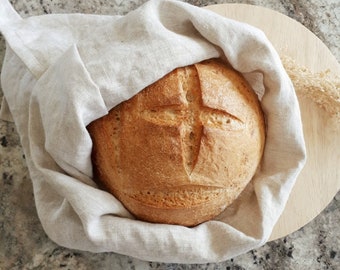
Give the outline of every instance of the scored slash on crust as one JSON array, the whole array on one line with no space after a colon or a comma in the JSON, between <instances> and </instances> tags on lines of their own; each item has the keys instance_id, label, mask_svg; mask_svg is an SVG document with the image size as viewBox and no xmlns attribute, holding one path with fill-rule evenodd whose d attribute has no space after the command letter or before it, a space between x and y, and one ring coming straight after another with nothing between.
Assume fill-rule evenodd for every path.
<instances>
[{"instance_id":1,"label":"scored slash on crust","mask_svg":"<svg viewBox=\"0 0 340 270\"><path fill-rule=\"evenodd\" d=\"M141 112L141 117L145 120L154 124L162 126L170 126L179 127L182 142L185 166L186 172L190 175L194 169L199 153L203 133L205 127L231 131L236 131L241 130L245 127L243 121L231 114L223 110L208 107L203 104L201 88L198 73L195 67L187 67L177 71L179 86L178 84L182 97L182 104L171 104L164 106L159 106L148 109ZM189 77L195 77L195 80L189 79Z\"/></svg>"}]
</instances>

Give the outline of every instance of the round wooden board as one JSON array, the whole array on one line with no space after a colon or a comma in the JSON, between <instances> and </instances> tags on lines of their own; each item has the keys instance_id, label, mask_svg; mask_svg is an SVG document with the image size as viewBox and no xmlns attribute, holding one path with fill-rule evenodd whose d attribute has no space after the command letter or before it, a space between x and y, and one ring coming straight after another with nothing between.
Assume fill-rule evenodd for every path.
<instances>
[{"instance_id":1,"label":"round wooden board","mask_svg":"<svg viewBox=\"0 0 340 270\"><path fill-rule=\"evenodd\" d=\"M307 163L299 176L290 196L284 211L273 230L270 240L274 240L285 236L297 230L315 218L332 200L340 188L340 138L339 134L340 128L339 124L332 122L328 114L317 106L310 100L299 98L307 151ZM340 75L340 66L336 59L329 50L312 32L296 21L278 12L262 7L243 4L221 4L204 7L223 16L253 25L263 31L276 49L278 53L293 58L297 64L306 67L313 72L320 72L329 69L336 74Z\"/></svg>"}]
</instances>

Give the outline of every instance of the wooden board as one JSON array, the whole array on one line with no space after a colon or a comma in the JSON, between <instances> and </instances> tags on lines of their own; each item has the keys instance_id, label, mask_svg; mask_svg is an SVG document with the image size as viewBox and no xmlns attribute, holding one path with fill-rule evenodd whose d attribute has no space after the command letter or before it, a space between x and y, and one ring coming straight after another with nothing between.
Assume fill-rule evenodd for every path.
<instances>
[{"instance_id":1,"label":"wooden board","mask_svg":"<svg viewBox=\"0 0 340 270\"><path fill-rule=\"evenodd\" d=\"M318 107L310 100L299 98L308 157L306 165L297 180L285 209L273 231L270 240L274 240L285 236L297 230L315 218L332 200L340 188L340 125L330 121L327 113ZM296 21L275 11L261 7L243 4L222 4L205 7L206 8L226 17L250 24L263 30L278 52L294 59L297 64L304 66L313 72L320 72L329 69L336 74L340 75L340 66L336 59L329 50L312 32Z\"/></svg>"}]
</instances>

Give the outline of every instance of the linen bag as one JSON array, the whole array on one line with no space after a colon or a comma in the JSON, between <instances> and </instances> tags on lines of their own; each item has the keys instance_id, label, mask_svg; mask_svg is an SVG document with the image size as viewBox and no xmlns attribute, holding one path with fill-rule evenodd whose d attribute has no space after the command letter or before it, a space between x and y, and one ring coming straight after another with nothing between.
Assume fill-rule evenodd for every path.
<instances>
[{"instance_id":1,"label":"linen bag","mask_svg":"<svg viewBox=\"0 0 340 270\"><path fill-rule=\"evenodd\" d=\"M152 0L124 16L110 16L78 14L55 14L30 17L23 20L6 0L0 0L0 29L7 42L7 48L1 78L4 95L1 108L1 117L6 120L13 119L18 130L32 181L37 212L46 233L55 243L69 248L97 252L114 252L152 261L186 263L201 263L222 261L263 245L267 240L284 207L297 176L305 163L305 149L298 102L291 82L285 71L275 50L262 32L254 27L228 19L203 9L178 1L167 0L163 1ZM257 92L266 118L267 132L266 144L261 165L251 182L236 201L215 219L191 228L180 226L149 223L135 220L115 197L97 188L92 179L91 149L92 145L86 126L92 121L106 114L112 108L121 102L128 99L175 68L215 57L222 58L243 74Z\"/></svg>"}]
</instances>

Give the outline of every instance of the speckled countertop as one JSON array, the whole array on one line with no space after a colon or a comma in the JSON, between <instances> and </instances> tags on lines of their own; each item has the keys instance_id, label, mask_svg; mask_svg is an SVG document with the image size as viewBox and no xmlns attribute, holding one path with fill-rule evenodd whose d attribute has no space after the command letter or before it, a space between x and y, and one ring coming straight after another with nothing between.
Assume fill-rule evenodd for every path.
<instances>
[{"instance_id":1,"label":"speckled countertop","mask_svg":"<svg viewBox=\"0 0 340 270\"><path fill-rule=\"evenodd\" d=\"M141 261L130 257L112 253L95 254L71 250L59 246L48 239L43 230L36 213L31 183L20 144L20 140L13 123L0 120L0 171L2 178L0 182L0 270L15 269L210 269L340 269L340 193L338 193L326 209L311 222L299 230L282 239L270 242L258 249L224 262L198 265L168 264ZM303 24L321 39L340 62L340 0L286 0L282 1L272 0L214 1L202 1L188 0L187 2L199 6L220 3L243 3L263 6L274 9L295 19ZM146 0L79 0L75 1L57 0L12 0L13 7L24 17L49 13L70 13L75 12L105 14L125 14L141 5ZM0 35L0 65L2 62L5 50L5 42Z\"/></svg>"}]
</instances>

